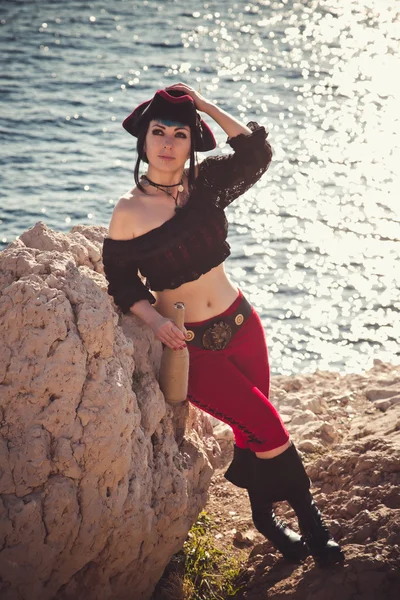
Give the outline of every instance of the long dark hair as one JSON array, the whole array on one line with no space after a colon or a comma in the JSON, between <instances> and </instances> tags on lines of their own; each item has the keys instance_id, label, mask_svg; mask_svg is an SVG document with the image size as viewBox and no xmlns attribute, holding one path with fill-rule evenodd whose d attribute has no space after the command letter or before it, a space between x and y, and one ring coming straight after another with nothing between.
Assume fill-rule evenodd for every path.
<instances>
[{"instance_id":1,"label":"long dark hair","mask_svg":"<svg viewBox=\"0 0 400 600\"><path fill-rule=\"evenodd\" d=\"M149 125L149 122L142 127L138 133L136 150L137 148L137 159L134 170L134 179L137 187L144 193L147 191L141 186L139 173L141 160L142 161L148 164L148 160L144 149L144 145ZM190 191L194 184L195 178L195 165L197 161L197 158L195 154L195 142L193 129L191 131L191 135L190 158L188 178L188 186Z\"/></svg>"}]
</instances>

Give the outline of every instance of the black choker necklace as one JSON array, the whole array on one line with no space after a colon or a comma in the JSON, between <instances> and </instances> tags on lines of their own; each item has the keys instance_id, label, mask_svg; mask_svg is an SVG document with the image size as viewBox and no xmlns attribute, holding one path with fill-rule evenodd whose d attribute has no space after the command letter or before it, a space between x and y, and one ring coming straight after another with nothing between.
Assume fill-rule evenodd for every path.
<instances>
[{"instance_id":1,"label":"black choker necklace","mask_svg":"<svg viewBox=\"0 0 400 600\"><path fill-rule=\"evenodd\" d=\"M179 183L175 184L168 185L160 184L156 183L149 179L147 175L142 175L141 177L144 181L143 180L144 185L150 185L164 192L173 198L175 202L175 211L177 212L181 207L178 206L178 199L179 193L184 191L184 187L182 183L183 181L183 175ZM163 188L170 188L178 186L177 192L176 196L175 196L167 190Z\"/></svg>"},{"instance_id":2,"label":"black choker necklace","mask_svg":"<svg viewBox=\"0 0 400 600\"><path fill-rule=\"evenodd\" d=\"M180 179L182 180L178 183L169 185L156 183L149 179L147 175L143 175L142 177L151 185L159 188L162 187L168 188L172 187L179 186L178 189L179 192L182 192L184 189L182 184L183 178Z\"/></svg>"}]
</instances>

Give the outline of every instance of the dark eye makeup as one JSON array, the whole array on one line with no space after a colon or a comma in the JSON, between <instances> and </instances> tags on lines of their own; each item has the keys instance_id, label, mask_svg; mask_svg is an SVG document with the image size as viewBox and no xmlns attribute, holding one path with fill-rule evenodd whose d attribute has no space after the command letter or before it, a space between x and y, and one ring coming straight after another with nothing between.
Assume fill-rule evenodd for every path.
<instances>
[{"instance_id":1,"label":"dark eye makeup","mask_svg":"<svg viewBox=\"0 0 400 600\"><path fill-rule=\"evenodd\" d=\"M157 133L164 133L162 129L156 128L155 127L152 131L152 134L157 135L159 134ZM177 136L179 135L183 136L184 139L187 139L187 135L182 131L177 131L175 135Z\"/></svg>"}]
</instances>

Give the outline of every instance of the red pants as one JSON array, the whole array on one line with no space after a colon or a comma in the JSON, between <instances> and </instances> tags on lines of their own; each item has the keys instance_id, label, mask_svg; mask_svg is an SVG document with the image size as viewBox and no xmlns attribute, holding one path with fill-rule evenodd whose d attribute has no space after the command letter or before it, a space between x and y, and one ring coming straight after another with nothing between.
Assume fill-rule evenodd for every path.
<instances>
[{"instance_id":1,"label":"red pants","mask_svg":"<svg viewBox=\"0 0 400 600\"><path fill-rule=\"evenodd\" d=\"M224 349L215 351L203 349L188 343L190 358L188 400L209 414L230 425L233 431L236 445L241 448L248 448L254 452L268 451L283 445L288 441L289 435L277 411L269 400L270 380L268 353L264 330L260 319L253 306L252 312L243 325L236 333ZM240 289L238 297L227 310L209 320L211 322L226 315L233 313L239 304L243 295ZM189 329L207 321L185 323L185 327Z\"/></svg>"}]
</instances>

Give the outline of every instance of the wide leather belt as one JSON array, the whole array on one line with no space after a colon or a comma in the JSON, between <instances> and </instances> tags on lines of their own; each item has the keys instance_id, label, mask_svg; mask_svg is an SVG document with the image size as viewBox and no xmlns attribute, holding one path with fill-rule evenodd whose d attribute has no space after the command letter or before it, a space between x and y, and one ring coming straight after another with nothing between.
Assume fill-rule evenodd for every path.
<instances>
[{"instance_id":1,"label":"wide leather belt","mask_svg":"<svg viewBox=\"0 0 400 600\"><path fill-rule=\"evenodd\" d=\"M186 327L187 331L186 343L194 345L204 349L216 351L224 349L235 334L241 327L252 312L252 306L243 295L242 300L233 314L212 318L202 325Z\"/></svg>"}]
</instances>

